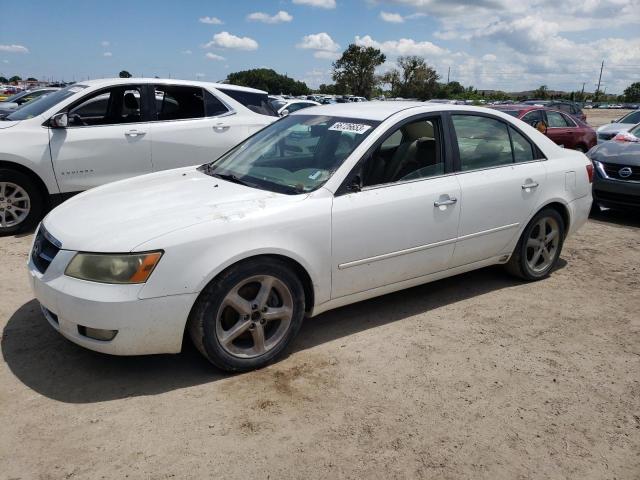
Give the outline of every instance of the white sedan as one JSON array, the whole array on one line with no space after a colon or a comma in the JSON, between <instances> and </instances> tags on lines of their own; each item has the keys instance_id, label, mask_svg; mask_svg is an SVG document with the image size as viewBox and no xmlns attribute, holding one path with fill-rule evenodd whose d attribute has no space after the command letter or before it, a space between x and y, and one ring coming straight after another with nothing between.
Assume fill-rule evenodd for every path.
<instances>
[{"instance_id":1,"label":"white sedan","mask_svg":"<svg viewBox=\"0 0 640 480\"><path fill-rule=\"evenodd\" d=\"M186 331L204 356L221 369L240 372L260 367L278 358L296 335L305 316L313 317L332 308L494 264L505 264L509 271L528 281L544 279L556 265L565 239L586 222L591 205L592 163L581 153L561 148L525 123L498 111L472 107L401 102L374 102L313 107L283 118L243 142L213 163L155 173L106 185L81 194L59 206L44 219L35 236L28 267L31 284L48 322L66 338L89 349L120 355L179 353Z\"/></svg>"}]
</instances>

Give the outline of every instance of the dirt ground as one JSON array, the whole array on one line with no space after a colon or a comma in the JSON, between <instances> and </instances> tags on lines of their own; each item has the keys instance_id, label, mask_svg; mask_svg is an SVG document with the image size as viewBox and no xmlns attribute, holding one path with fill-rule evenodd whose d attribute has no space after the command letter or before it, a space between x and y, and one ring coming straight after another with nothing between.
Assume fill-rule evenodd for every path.
<instances>
[{"instance_id":1,"label":"dirt ground","mask_svg":"<svg viewBox=\"0 0 640 480\"><path fill-rule=\"evenodd\" d=\"M587 117L587 121L592 127L596 128L600 126L622 117L633 110L623 109L614 110L604 109L586 109L582 111L584 111Z\"/></svg>"},{"instance_id":2,"label":"dirt ground","mask_svg":"<svg viewBox=\"0 0 640 480\"><path fill-rule=\"evenodd\" d=\"M31 236L0 238L0 320L2 360L0 366L0 479L115 479L213 478L236 479L390 479L394 478L483 479L640 479L640 215L602 212L566 243L558 269L545 281L526 285L507 276L500 268L488 268L346 307L307 321L285 360L259 371L229 377L211 368L187 342L183 354L124 358L89 352L63 339L45 322L28 288L25 267Z\"/></svg>"}]
</instances>

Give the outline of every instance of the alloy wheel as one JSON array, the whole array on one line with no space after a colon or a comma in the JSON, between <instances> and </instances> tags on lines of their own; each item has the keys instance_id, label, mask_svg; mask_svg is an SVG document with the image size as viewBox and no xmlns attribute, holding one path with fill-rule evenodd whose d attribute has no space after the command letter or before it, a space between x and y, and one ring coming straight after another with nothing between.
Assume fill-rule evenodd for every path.
<instances>
[{"instance_id":1,"label":"alloy wheel","mask_svg":"<svg viewBox=\"0 0 640 480\"><path fill-rule=\"evenodd\" d=\"M274 348L282 341L286 334L293 317L293 297L288 287L278 278L268 275L260 275L248 278L235 285L227 294L218 309L215 327L215 332L218 342L227 353L239 358L253 358L265 354Z\"/></svg>"},{"instance_id":2,"label":"alloy wheel","mask_svg":"<svg viewBox=\"0 0 640 480\"><path fill-rule=\"evenodd\" d=\"M29 215L31 208L31 200L26 190L17 184L10 182L0 182L0 228L8 228L16 226L23 222Z\"/></svg>"},{"instance_id":3,"label":"alloy wheel","mask_svg":"<svg viewBox=\"0 0 640 480\"><path fill-rule=\"evenodd\" d=\"M543 217L534 225L530 232L526 245L526 261L529 268L536 273L541 273L550 267L554 263L560 240L559 233L560 229L558 223L554 218L548 217Z\"/></svg>"}]
</instances>

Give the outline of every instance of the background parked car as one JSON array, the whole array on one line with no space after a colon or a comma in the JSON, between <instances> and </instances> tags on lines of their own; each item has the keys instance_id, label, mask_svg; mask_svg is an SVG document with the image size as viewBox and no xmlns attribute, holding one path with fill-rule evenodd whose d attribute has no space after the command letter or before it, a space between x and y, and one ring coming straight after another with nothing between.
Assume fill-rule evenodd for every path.
<instances>
[{"instance_id":1,"label":"background parked car","mask_svg":"<svg viewBox=\"0 0 640 480\"><path fill-rule=\"evenodd\" d=\"M491 108L507 113L537 128L544 133L557 144L564 147L581 151L586 152L597 143L595 131L589 125L582 121L563 112L534 105L523 104L517 105L494 105Z\"/></svg>"},{"instance_id":2,"label":"background parked car","mask_svg":"<svg viewBox=\"0 0 640 480\"><path fill-rule=\"evenodd\" d=\"M610 140L615 137L618 133L627 131L635 125L640 123L640 109L629 113L618 119L613 121L609 124L603 125L597 129L597 137L598 143L604 142Z\"/></svg>"},{"instance_id":3,"label":"background parked car","mask_svg":"<svg viewBox=\"0 0 640 480\"><path fill-rule=\"evenodd\" d=\"M8 234L33 225L40 219L44 210L76 193L99 185L133 176L176 167L200 164L212 161L247 137L275 120L277 114L269 104L266 92L232 85L172 80L127 78L95 80L75 84L27 104L0 120L0 189L11 202L6 208L0 227L0 234Z\"/></svg>"},{"instance_id":4,"label":"background parked car","mask_svg":"<svg viewBox=\"0 0 640 480\"><path fill-rule=\"evenodd\" d=\"M587 153L593 163L596 171L593 187L594 205L602 206L610 208L627 208L631 207L640 208L640 123L627 132L621 132L612 140L601 143Z\"/></svg>"},{"instance_id":5,"label":"background parked car","mask_svg":"<svg viewBox=\"0 0 640 480\"><path fill-rule=\"evenodd\" d=\"M578 104L574 102L563 100L527 100L521 103L528 105L541 105L548 108L561 111L567 113L580 120L586 123L587 119L586 116Z\"/></svg>"},{"instance_id":6,"label":"background parked car","mask_svg":"<svg viewBox=\"0 0 640 480\"><path fill-rule=\"evenodd\" d=\"M321 105L318 102L309 100L274 100L270 103L277 112L279 116L285 116L296 111L313 106Z\"/></svg>"},{"instance_id":7,"label":"background parked car","mask_svg":"<svg viewBox=\"0 0 640 480\"><path fill-rule=\"evenodd\" d=\"M51 87L47 87L21 92L10 97L0 102L0 118L5 116L22 106L31 101L44 96L60 89L59 88Z\"/></svg>"}]
</instances>

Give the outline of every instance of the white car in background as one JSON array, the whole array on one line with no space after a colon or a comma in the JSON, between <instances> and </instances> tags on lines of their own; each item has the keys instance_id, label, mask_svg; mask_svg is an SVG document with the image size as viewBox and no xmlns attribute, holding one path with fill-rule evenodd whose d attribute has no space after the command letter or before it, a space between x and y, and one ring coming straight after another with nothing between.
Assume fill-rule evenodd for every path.
<instances>
[{"instance_id":1,"label":"white car in background","mask_svg":"<svg viewBox=\"0 0 640 480\"><path fill-rule=\"evenodd\" d=\"M597 134L597 142L600 143L613 139L618 133L624 132L629 130L634 126L640 123L640 110L635 110L612 122L601 126L596 130Z\"/></svg>"},{"instance_id":2,"label":"white car in background","mask_svg":"<svg viewBox=\"0 0 640 480\"><path fill-rule=\"evenodd\" d=\"M528 281L546 278L557 263L565 238L579 229L587 220L592 201L591 186L593 166L583 153L561 148L540 132L507 114L482 108L409 102L372 102L314 107L289 115L259 132L212 163L151 174L100 187L76 196L58 207L44 219L35 237L28 265L32 288L50 325L68 339L87 348L111 354L130 355L180 352L185 331L211 363L225 370L242 371L260 367L279 357L297 333L305 315L312 317L333 308L493 264L505 264L511 272Z\"/></svg>"},{"instance_id":3,"label":"white car in background","mask_svg":"<svg viewBox=\"0 0 640 480\"><path fill-rule=\"evenodd\" d=\"M46 209L79 192L107 183L142 174L212 161L249 136L277 119L275 111L270 107L266 92L232 85L173 80L127 78L84 81L57 91L24 106L0 120L0 234L11 234L34 226Z\"/></svg>"},{"instance_id":4,"label":"white car in background","mask_svg":"<svg viewBox=\"0 0 640 480\"><path fill-rule=\"evenodd\" d=\"M296 111L314 106L319 106L320 103L310 100L294 100L276 99L271 101L271 105L277 112L279 116L285 116Z\"/></svg>"}]
</instances>

